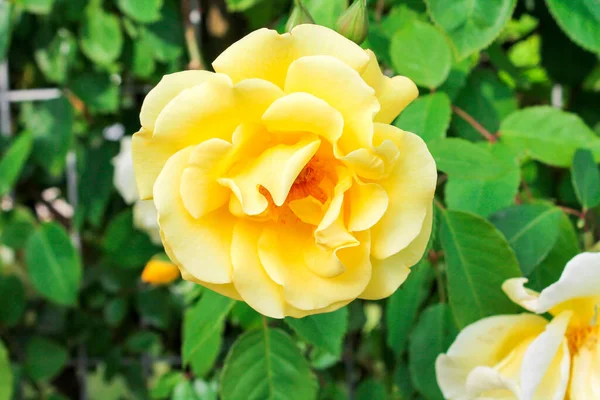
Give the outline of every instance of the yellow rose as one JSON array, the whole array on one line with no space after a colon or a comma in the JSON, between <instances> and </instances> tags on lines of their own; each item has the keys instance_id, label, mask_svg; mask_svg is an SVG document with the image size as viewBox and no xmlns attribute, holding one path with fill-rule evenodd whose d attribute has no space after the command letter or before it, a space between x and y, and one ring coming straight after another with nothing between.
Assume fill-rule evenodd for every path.
<instances>
[{"instance_id":1,"label":"yellow rose","mask_svg":"<svg viewBox=\"0 0 600 400\"><path fill-rule=\"evenodd\" d=\"M550 322L537 315L529 314L489 317L476 322L463 330L446 353L439 356L436 363L436 370L438 382L446 399L455 400L483 399L556 400L583 400L600 399L600 327L597 322L600 299L600 253L583 253L573 258L566 266L559 280L545 289L539 294L522 286L528 281L524 278L515 278L504 282L503 289L511 299L525 308L538 314L550 313L556 317Z\"/></svg>"},{"instance_id":2,"label":"yellow rose","mask_svg":"<svg viewBox=\"0 0 600 400\"><path fill-rule=\"evenodd\" d=\"M384 77L372 52L363 49L328 28L303 24L282 35L267 29L256 30L227 49L212 63L216 72L188 71L166 76L145 98L140 117L142 128L133 138L133 161L141 199L154 199L164 247L184 278L246 303L269 317L299 316L335 310L356 298L377 299L391 295L406 278L412 266L421 258L431 232L433 195L436 183L436 166L422 139L389 124L417 94L417 87L406 77Z\"/></svg>"}]
</instances>

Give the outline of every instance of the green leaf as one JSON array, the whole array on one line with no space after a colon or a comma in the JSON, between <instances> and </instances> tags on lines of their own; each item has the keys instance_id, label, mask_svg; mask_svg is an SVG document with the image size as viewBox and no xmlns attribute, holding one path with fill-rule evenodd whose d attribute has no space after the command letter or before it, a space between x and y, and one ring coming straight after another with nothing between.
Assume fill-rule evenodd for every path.
<instances>
[{"instance_id":1,"label":"green leaf","mask_svg":"<svg viewBox=\"0 0 600 400\"><path fill-rule=\"evenodd\" d=\"M52 222L45 224L28 239L25 253L30 281L35 289L43 296L49 300L62 305L72 306L76 305L79 287L81 282L82 273L79 258L73 246L67 233L62 226Z\"/></svg>"},{"instance_id":2,"label":"green leaf","mask_svg":"<svg viewBox=\"0 0 600 400\"><path fill-rule=\"evenodd\" d=\"M516 309L515 305L508 299L502 291L501 286L506 279L521 276L517 258L502 234L490 223L481 217L471 214L458 211L446 211L443 215L440 237L447 264L449 297L456 321L461 328L484 317L502 313L509 313Z\"/></svg>"},{"instance_id":3,"label":"green leaf","mask_svg":"<svg viewBox=\"0 0 600 400\"><path fill-rule=\"evenodd\" d=\"M428 19L425 8L424 6L422 10L416 9L409 4L404 3L394 6L381 22L380 25L383 33L390 38L399 30L416 19L426 23Z\"/></svg>"},{"instance_id":4,"label":"green leaf","mask_svg":"<svg viewBox=\"0 0 600 400\"><path fill-rule=\"evenodd\" d=\"M488 147L492 154L506 166L502 175L484 179L472 179L450 176L445 187L445 199L449 209L470 212L486 217L490 214L513 204L518 191L521 180L521 171L518 165L513 152L505 145L498 143L490 146L486 143L481 143L482 148Z\"/></svg>"},{"instance_id":5,"label":"green leaf","mask_svg":"<svg viewBox=\"0 0 600 400\"><path fill-rule=\"evenodd\" d=\"M570 0L568 3L560 0L546 0L549 9L558 24L570 39L584 48L592 52L600 53L600 35L598 35L598 27L600 24L600 4L595 0Z\"/></svg>"},{"instance_id":6,"label":"green leaf","mask_svg":"<svg viewBox=\"0 0 600 400\"><path fill-rule=\"evenodd\" d=\"M32 148L33 139L31 133L25 133L18 136L0 160L0 196L7 194L12 189L18 178L28 158Z\"/></svg>"},{"instance_id":7,"label":"green leaf","mask_svg":"<svg viewBox=\"0 0 600 400\"><path fill-rule=\"evenodd\" d=\"M529 276L530 281L528 286L535 290L540 291L559 279L568 261L581 252L578 236L576 231L568 216L562 212L560 223L558 237L552 249L547 256L533 271Z\"/></svg>"},{"instance_id":8,"label":"green leaf","mask_svg":"<svg viewBox=\"0 0 600 400\"><path fill-rule=\"evenodd\" d=\"M147 235L134 229L133 224L133 214L131 209L129 208L119 214L112 219L106 230L104 238L104 247L110 262L122 268L141 268L158 251Z\"/></svg>"},{"instance_id":9,"label":"green leaf","mask_svg":"<svg viewBox=\"0 0 600 400\"><path fill-rule=\"evenodd\" d=\"M185 380L185 377L182 372L178 371L170 371L165 373L159 377L155 380L151 387L150 394L151 399L162 399L168 397L176 386L181 382Z\"/></svg>"},{"instance_id":10,"label":"green leaf","mask_svg":"<svg viewBox=\"0 0 600 400\"><path fill-rule=\"evenodd\" d=\"M37 221L29 209L25 207L17 206L12 211L0 214L0 217L3 225L0 237L0 243L16 250L24 247L27 241L35 229L35 226Z\"/></svg>"},{"instance_id":11,"label":"green leaf","mask_svg":"<svg viewBox=\"0 0 600 400\"><path fill-rule=\"evenodd\" d=\"M485 128L493 134L499 130L501 121L508 115L518 109L517 101L513 90L499 80L493 72L489 70L475 70L469 77L465 86L460 92L454 103L461 109L471 116ZM483 136L468 122L463 119L459 114L452 121L451 129L459 136L473 141L484 140Z\"/></svg>"},{"instance_id":12,"label":"green leaf","mask_svg":"<svg viewBox=\"0 0 600 400\"><path fill-rule=\"evenodd\" d=\"M318 0L303 0L303 4L315 22L316 23L330 28L334 28L337 20L341 14L345 11L348 5L348 0L330 0L326 1ZM227 0L230 1L234 0Z\"/></svg>"},{"instance_id":13,"label":"green leaf","mask_svg":"<svg viewBox=\"0 0 600 400\"><path fill-rule=\"evenodd\" d=\"M13 275L8 275L4 276L0 275L0 292L6 299L10 299L10 306L0 308L0 325L8 327L16 325L21 318L25 310L26 305L25 292L23 285L20 279Z\"/></svg>"},{"instance_id":14,"label":"green leaf","mask_svg":"<svg viewBox=\"0 0 600 400\"><path fill-rule=\"evenodd\" d=\"M450 122L451 114L451 107L450 100L445 93L439 92L420 97L408 106L395 121L394 125L406 131L413 132L423 138L425 142L440 138L444 138Z\"/></svg>"},{"instance_id":15,"label":"green leaf","mask_svg":"<svg viewBox=\"0 0 600 400\"><path fill-rule=\"evenodd\" d=\"M138 77L147 78L152 75L156 68L156 64L154 58L154 50L150 41L146 37L145 31L142 31L142 34L134 41L133 46L132 72Z\"/></svg>"},{"instance_id":16,"label":"green leaf","mask_svg":"<svg viewBox=\"0 0 600 400\"><path fill-rule=\"evenodd\" d=\"M118 17L106 12L100 7L91 2L86 11L80 34L81 40L81 48L83 52L89 59L98 64L106 66L117 60L121 53L123 45L123 37Z\"/></svg>"},{"instance_id":17,"label":"green leaf","mask_svg":"<svg viewBox=\"0 0 600 400\"><path fill-rule=\"evenodd\" d=\"M37 164L43 167L51 175L57 177L63 174L66 161L66 156L73 140L73 114L72 107L68 100L64 97L35 103L23 103L21 118L25 126L34 135L34 143L32 155Z\"/></svg>"},{"instance_id":18,"label":"green leaf","mask_svg":"<svg viewBox=\"0 0 600 400\"><path fill-rule=\"evenodd\" d=\"M317 398L318 383L315 377L311 371L308 363L289 335L278 329L274 329L264 326L262 329L248 332L239 337L231 348L224 365L221 377L221 400L235 400L239 399L252 400L275 399L287 399L293 394L294 400L312 400Z\"/></svg>"},{"instance_id":19,"label":"green leaf","mask_svg":"<svg viewBox=\"0 0 600 400\"><path fill-rule=\"evenodd\" d=\"M600 203L600 173L597 165L594 160L593 155L589 150L583 149L578 149L575 153L571 170L572 183L579 201L583 205L585 209L595 208ZM1 171L1 163L0 168Z\"/></svg>"},{"instance_id":20,"label":"green leaf","mask_svg":"<svg viewBox=\"0 0 600 400\"><path fill-rule=\"evenodd\" d=\"M414 81L417 85L429 88L436 88L445 81L449 73L452 62L451 51L443 35L431 25L415 20L408 24L393 36L390 47L390 53L393 66L398 74L407 76Z\"/></svg>"},{"instance_id":21,"label":"green leaf","mask_svg":"<svg viewBox=\"0 0 600 400\"><path fill-rule=\"evenodd\" d=\"M127 312L128 304L125 298L115 298L107 303L104 309L104 318L107 323L111 326L118 326L123 320Z\"/></svg>"},{"instance_id":22,"label":"green leaf","mask_svg":"<svg viewBox=\"0 0 600 400\"><path fill-rule=\"evenodd\" d=\"M428 6L429 14L436 24L442 28L449 38L459 59L463 59L469 55L485 48L498 36L509 19L516 4L516 0L457 0L453 1L441 0L425 0Z\"/></svg>"},{"instance_id":23,"label":"green leaf","mask_svg":"<svg viewBox=\"0 0 600 400\"><path fill-rule=\"evenodd\" d=\"M501 137L503 142L524 152L532 158L543 163L560 167L569 167L578 148L584 148L592 150L596 161L600 160L600 140L595 134L577 115L547 106L538 106L522 109L511 114L503 120L500 127Z\"/></svg>"},{"instance_id":24,"label":"green leaf","mask_svg":"<svg viewBox=\"0 0 600 400\"><path fill-rule=\"evenodd\" d=\"M116 152L117 148L114 143L103 141L98 145L92 144L88 146L86 150L83 170L79 184L79 198L80 204L76 211L76 221L81 228L85 217L93 226L98 227L104 222L104 213L110 199L110 195L113 189L113 165L110 161Z\"/></svg>"},{"instance_id":25,"label":"green leaf","mask_svg":"<svg viewBox=\"0 0 600 400\"><path fill-rule=\"evenodd\" d=\"M175 387L173 391L173 395L171 396L171 400L203 400L193 387L192 382L185 380L180 381Z\"/></svg>"},{"instance_id":26,"label":"green leaf","mask_svg":"<svg viewBox=\"0 0 600 400\"><path fill-rule=\"evenodd\" d=\"M29 12L34 14L45 15L50 13L54 4L54 0L21 0L20 2L25 10Z\"/></svg>"},{"instance_id":27,"label":"green leaf","mask_svg":"<svg viewBox=\"0 0 600 400\"><path fill-rule=\"evenodd\" d=\"M398 358L405 351L410 333L416 321L419 309L428 296L433 278L432 268L429 262L423 261L412 268L408 280L387 300L386 318L387 334L387 345L392 349Z\"/></svg>"},{"instance_id":28,"label":"green leaf","mask_svg":"<svg viewBox=\"0 0 600 400\"><path fill-rule=\"evenodd\" d=\"M182 28L183 26L180 21L180 14L178 9L174 2L166 1L161 11L161 17L158 21L147 26L142 35L147 38L154 51L154 57L158 60L164 62L170 62L176 59L182 55L184 47L183 32Z\"/></svg>"},{"instance_id":29,"label":"green leaf","mask_svg":"<svg viewBox=\"0 0 600 400\"><path fill-rule=\"evenodd\" d=\"M77 51L77 43L74 35L64 28L60 28L54 36L51 41L47 42L47 38L45 38L46 32L39 32L42 37L41 43L37 44L34 53L34 57L38 66L46 79L52 82L63 84L68 76L70 69L76 61Z\"/></svg>"},{"instance_id":30,"label":"green leaf","mask_svg":"<svg viewBox=\"0 0 600 400\"><path fill-rule=\"evenodd\" d=\"M514 206L496 213L490 217L490 221L504 234L517 256L523 275L528 276L533 270L547 255L553 247L558 237L562 212L559 208L541 204L531 204L527 205Z\"/></svg>"},{"instance_id":31,"label":"green leaf","mask_svg":"<svg viewBox=\"0 0 600 400\"><path fill-rule=\"evenodd\" d=\"M73 93L84 102L91 114L110 114L119 110L120 96L119 86L113 82L108 74L104 74L87 71L75 78L69 85Z\"/></svg>"},{"instance_id":32,"label":"green leaf","mask_svg":"<svg viewBox=\"0 0 600 400\"><path fill-rule=\"evenodd\" d=\"M4 345L4 343L0 339L0 400L9 400L12 398L13 384L13 376L10 363L9 355L7 350Z\"/></svg>"},{"instance_id":33,"label":"green leaf","mask_svg":"<svg viewBox=\"0 0 600 400\"><path fill-rule=\"evenodd\" d=\"M4 1L0 3L0 62L4 59L9 47L11 35L11 25L12 7L12 3Z\"/></svg>"},{"instance_id":34,"label":"green leaf","mask_svg":"<svg viewBox=\"0 0 600 400\"><path fill-rule=\"evenodd\" d=\"M285 318L285 322L305 341L330 353L338 357L341 356L343 340L348 328L348 309L344 307L333 312L312 315L297 319L289 317Z\"/></svg>"},{"instance_id":35,"label":"green leaf","mask_svg":"<svg viewBox=\"0 0 600 400\"><path fill-rule=\"evenodd\" d=\"M66 363L68 356L67 350L62 346L49 339L43 337L35 336L29 340L25 349L25 357L24 366L27 373L34 381L46 380L50 380L58 374L62 370Z\"/></svg>"},{"instance_id":36,"label":"green leaf","mask_svg":"<svg viewBox=\"0 0 600 400\"><path fill-rule=\"evenodd\" d=\"M467 179L493 179L501 177L509 167L493 154L490 149L482 147L463 139L455 138L447 138L445 139L438 139L428 143L428 147L436 162L438 169L446 173L451 177Z\"/></svg>"},{"instance_id":37,"label":"green leaf","mask_svg":"<svg viewBox=\"0 0 600 400\"><path fill-rule=\"evenodd\" d=\"M182 352L184 363L190 364L194 372L197 376L201 376L207 373L212 367L220 351L225 319L235 302L231 299L208 290L206 290L200 300L191 308L186 311L184 317Z\"/></svg>"},{"instance_id":38,"label":"green leaf","mask_svg":"<svg viewBox=\"0 0 600 400\"><path fill-rule=\"evenodd\" d=\"M468 57L458 62L455 60L452 66L445 82L440 86L438 91L446 93L452 101L457 97L464 86L471 71L479 63L479 54L477 53L469 57Z\"/></svg>"},{"instance_id":39,"label":"green leaf","mask_svg":"<svg viewBox=\"0 0 600 400\"><path fill-rule=\"evenodd\" d=\"M165 288L157 287L141 291L137 294L136 305L139 313L146 323L161 329L167 329L173 317L172 313L171 298Z\"/></svg>"},{"instance_id":40,"label":"green leaf","mask_svg":"<svg viewBox=\"0 0 600 400\"><path fill-rule=\"evenodd\" d=\"M426 309L421 315L417 324L410 337L409 354L409 368L413 383L419 392L428 400L442 400L444 399L437 383L435 369L435 361L438 355L446 351L457 335L458 331L452 316L452 312L447 304L436 304Z\"/></svg>"},{"instance_id":41,"label":"green leaf","mask_svg":"<svg viewBox=\"0 0 600 400\"><path fill-rule=\"evenodd\" d=\"M120 10L127 16L140 23L148 23L157 21L160 17L160 11L163 1L161 0L117 0L117 4Z\"/></svg>"},{"instance_id":42,"label":"green leaf","mask_svg":"<svg viewBox=\"0 0 600 400\"><path fill-rule=\"evenodd\" d=\"M365 379L358 385L354 399L359 400L387 400L387 395L386 390L384 384L373 379Z\"/></svg>"}]
</instances>

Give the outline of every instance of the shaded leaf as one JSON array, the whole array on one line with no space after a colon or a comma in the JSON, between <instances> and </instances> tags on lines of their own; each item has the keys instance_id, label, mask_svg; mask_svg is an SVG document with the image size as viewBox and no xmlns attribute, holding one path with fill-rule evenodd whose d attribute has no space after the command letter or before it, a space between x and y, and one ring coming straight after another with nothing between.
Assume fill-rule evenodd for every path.
<instances>
[{"instance_id":1,"label":"shaded leaf","mask_svg":"<svg viewBox=\"0 0 600 400\"><path fill-rule=\"evenodd\" d=\"M568 3L560 0L545 0L553 16L559 25L568 36L575 42L591 52L600 53L600 35L598 35L598 27L600 24L600 6L597 1L591 0L570 0Z\"/></svg>"},{"instance_id":2,"label":"shaded leaf","mask_svg":"<svg viewBox=\"0 0 600 400\"><path fill-rule=\"evenodd\" d=\"M25 349L25 359L24 366L29 376L35 381L42 380L49 380L58 374L66 364L68 354L65 348L51 340L43 337L35 336L29 340Z\"/></svg>"},{"instance_id":3,"label":"shaded leaf","mask_svg":"<svg viewBox=\"0 0 600 400\"><path fill-rule=\"evenodd\" d=\"M517 259L505 238L491 223L476 215L462 212L449 210L445 212L442 218L442 226L440 236L442 246L444 250L448 273L448 284L450 304L459 327L463 327L486 316L515 311L516 307L502 291L501 286L506 279L521 276Z\"/></svg>"},{"instance_id":4,"label":"shaded leaf","mask_svg":"<svg viewBox=\"0 0 600 400\"><path fill-rule=\"evenodd\" d=\"M406 108L395 121L394 125L406 131L412 132L423 138L425 142L440 138L444 138L450 122L451 114L451 106L449 98L445 93L440 92L419 97Z\"/></svg>"},{"instance_id":5,"label":"shaded leaf","mask_svg":"<svg viewBox=\"0 0 600 400\"><path fill-rule=\"evenodd\" d=\"M28 158L32 148L33 139L31 133L25 133L17 137L9 148L2 156L0 160L0 197L6 194L11 190L18 179L22 169L24 166Z\"/></svg>"},{"instance_id":6,"label":"shaded leaf","mask_svg":"<svg viewBox=\"0 0 600 400\"><path fill-rule=\"evenodd\" d=\"M286 323L305 341L331 353L339 357L342 351L342 343L348 327L348 309L344 307L333 312L312 315L297 319L289 317L285 318Z\"/></svg>"},{"instance_id":7,"label":"shaded leaf","mask_svg":"<svg viewBox=\"0 0 600 400\"><path fill-rule=\"evenodd\" d=\"M571 170L572 183L579 202L587 209L593 208L600 204L600 174L598 166L594 160L593 154L589 150L583 149L578 149L575 153Z\"/></svg>"}]
</instances>

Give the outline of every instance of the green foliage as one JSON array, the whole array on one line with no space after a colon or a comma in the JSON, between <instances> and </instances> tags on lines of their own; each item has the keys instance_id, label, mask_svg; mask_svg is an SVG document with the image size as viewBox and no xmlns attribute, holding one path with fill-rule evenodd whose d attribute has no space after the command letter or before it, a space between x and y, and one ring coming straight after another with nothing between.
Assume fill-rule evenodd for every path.
<instances>
[{"instance_id":1,"label":"green foliage","mask_svg":"<svg viewBox=\"0 0 600 400\"><path fill-rule=\"evenodd\" d=\"M452 60L451 51L443 35L429 24L414 20L402 27L391 39L390 50L392 64L397 72L410 78L418 85L433 89L439 86L447 77L450 71Z\"/></svg>"},{"instance_id":2,"label":"green foliage","mask_svg":"<svg viewBox=\"0 0 600 400\"><path fill-rule=\"evenodd\" d=\"M72 306L76 305L78 293L82 275L80 261L66 231L59 225L55 223L49 223L44 225L28 239L26 250L26 257L30 281L39 293L48 299L58 304Z\"/></svg>"},{"instance_id":3,"label":"green foliage","mask_svg":"<svg viewBox=\"0 0 600 400\"><path fill-rule=\"evenodd\" d=\"M223 400L241 399L256 400L269 398L276 399L285 399L293 393L294 398L300 400L316 399L317 382L306 361L290 337L282 331L264 326L263 329L249 332L239 337L232 347L224 365L221 381L221 396Z\"/></svg>"},{"instance_id":4,"label":"green foliage","mask_svg":"<svg viewBox=\"0 0 600 400\"><path fill-rule=\"evenodd\" d=\"M362 47L373 50L385 75L405 75L417 84L421 93L392 124L422 137L436 161L438 173L433 231L425 254L396 293L378 302L357 300L331 313L280 320L265 318L247 305L183 280L155 286L140 281L140 273L149 260L164 253L134 217L135 200L122 200L114 182L120 135L128 136L139 129L139 113L143 97L164 75L200 64L208 68L218 53L251 30L268 26L282 32L293 8L293 0L225 0L218 9L203 1L200 26L183 11L190 3L179 0L0 0L0 60L8 62L12 122L8 136L0 136L0 293L10 302L0 309L0 400L14 400L17 386L23 400L79 398L77 372L86 376L89 398L108 399L285 399L356 400L442 399L434 373L435 358L447 349L461 328L486 316L521 312L500 289L505 279L522 275L529 279L528 287L540 291L557 281L569 259L582 251L596 251L599 247L600 199L600 63L599 13L595 1L437 0L367 0L369 31ZM332 28L351 2L347 0L302 0L316 23ZM83 353L95 366L76 372ZM29 89L48 89L34 93L40 98L28 100Z\"/></svg>"},{"instance_id":5,"label":"green foliage","mask_svg":"<svg viewBox=\"0 0 600 400\"><path fill-rule=\"evenodd\" d=\"M448 282L449 298L456 321L461 328L484 317L492 315L513 311L517 308L502 293L501 285L507 279L520 276L518 262L509 245L502 235L491 223L480 217L467 213L456 211L448 211L443 215L440 239L445 253L448 271Z\"/></svg>"}]
</instances>

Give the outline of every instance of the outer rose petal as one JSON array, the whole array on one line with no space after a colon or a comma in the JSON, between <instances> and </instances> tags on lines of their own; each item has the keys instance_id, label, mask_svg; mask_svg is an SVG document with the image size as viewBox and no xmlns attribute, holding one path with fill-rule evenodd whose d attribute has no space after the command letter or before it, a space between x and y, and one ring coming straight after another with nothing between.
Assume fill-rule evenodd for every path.
<instances>
[{"instance_id":1,"label":"outer rose petal","mask_svg":"<svg viewBox=\"0 0 600 400\"><path fill-rule=\"evenodd\" d=\"M400 155L388 179L378 182L386 191L389 197L389 205L387 211L376 225L371 228L372 238L372 257L379 259L385 259L405 248L417 237L422 230L427 211L433 200L436 185L437 173L435 162L422 139L418 136L389 125L375 124L377 140L391 140L398 148Z\"/></svg>"},{"instance_id":2,"label":"outer rose petal","mask_svg":"<svg viewBox=\"0 0 600 400\"><path fill-rule=\"evenodd\" d=\"M426 248L431 234L433 217L433 206L430 204L420 232L416 238L405 248L399 252L385 259L381 260L371 257L371 261L373 269L371 280L365 290L359 297L364 299L373 300L381 299L389 296L394 293L405 280L410 272L410 267L414 265L421 259Z\"/></svg>"},{"instance_id":3,"label":"outer rose petal","mask_svg":"<svg viewBox=\"0 0 600 400\"><path fill-rule=\"evenodd\" d=\"M253 32L232 45L221 54L212 64L216 71L229 75L235 83L250 78L257 78L269 80L282 88L290 64L300 57L314 55L328 55L333 56L341 60L352 68L360 72L364 69L369 61L368 57L359 46L328 28L316 25L301 25L294 28L292 32L280 35L275 31L264 28Z\"/></svg>"},{"instance_id":4,"label":"outer rose petal","mask_svg":"<svg viewBox=\"0 0 600 400\"><path fill-rule=\"evenodd\" d=\"M520 343L528 338L533 338L542 332L547 323L544 318L529 314L497 316L482 319L464 328L445 354L438 356L436 363L436 373L438 382L445 398L452 400L457 399L469 399L473 397L467 390L467 379L470 373L477 367L492 367L499 363L515 349Z\"/></svg>"},{"instance_id":5,"label":"outer rose petal","mask_svg":"<svg viewBox=\"0 0 600 400\"><path fill-rule=\"evenodd\" d=\"M283 318L286 314L286 305L283 294L283 288L271 280L265 271L258 255L258 242L262 229L261 225L241 220L234 227L231 254L234 271L233 281L236 288L246 302L256 310L265 315L274 318Z\"/></svg>"},{"instance_id":6,"label":"outer rose petal","mask_svg":"<svg viewBox=\"0 0 600 400\"><path fill-rule=\"evenodd\" d=\"M334 258L327 260L333 263L341 263L346 270L337 276L328 278L317 275L308 267L307 262L311 262L313 252L309 249L315 245L310 230L292 226L285 229L272 225L265 228L259 242L259 255L263 265L269 276L284 288L284 296L287 302L292 306L299 309L308 311L328 307L335 303L348 302L354 299L363 291L371 276L371 265L368 258L368 248L370 244L368 232L361 232L356 236L361 245L338 250L336 254L339 261Z\"/></svg>"},{"instance_id":7,"label":"outer rose petal","mask_svg":"<svg viewBox=\"0 0 600 400\"><path fill-rule=\"evenodd\" d=\"M230 256L231 238L233 229L234 219L224 207L198 220L194 219L187 211L180 196L181 178L194 147L188 147L172 156L165 165L158 178L154 187L154 199L159 215L159 223L164 243L168 243L171 252L175 257L179 265L196 278L208 283L222 284L231 282L232 268Z\"/></svg>"},{"instance_id":8,"label":"outer rose petal","mask_svg":"<svg viewBox=\"0 0 600 400\"><path fill-rule=\"evenodd\" d=\"M229 141L236 127L241 123L257 122L272 102L283 95L282 90L270 82L257 79L248 79L233 86L229 78L221 74L213 74L216 78L207 80L201 84L181 91L166 104L156 119L153 132L143 129L134 136L133 149L134 166L141 197L146 200L152 197L152 186L167 159L176 152L190 145L198 144L210 138L220 138Z\"/></svg>"},{"instance_id":9,"label":"outer rose petal","mask_svg":"<svg viewBox=\"0 0 600 400\"><path fill-rule=\"evenodd\" d=\"M523 278L515 278L507 281L503 286L504 290L514 302L536 313L544 313L549 311L555 315L565 310L571 310L575 313L571 324L588 326L596 312L596 308L600 303L600 253L583 253L576 256L568 262L559 280L546 288L539 294L523 287L527 280Z\"/></svg>"},{"instance_id":10,"label":"outer rose petal","mask_svg":"<svg viewBox=\"0 0 600 400\"><path fill-rule=\"evenodd\" d=\"M408 104L418 97L418 88L409 78L402 76L395 76L391 78L382 74L375 55L371 50L365 50L370 59L368 66L362 74L363 79L374 89L378 100L382 108L375 117L375 122L388 124L392 122Z\"/></svg>"},{"instance_id":11,"label":"outer rose petal","mask_svg":"<svg viewBox=\"0 0 600 400\"><path fill-rule=\"evenodd\" d=\"M294 61L289 68L284 87L285 93L307 92L325 101L339 111L344 118L344 132L338 144L343 152L347 153L358 148L371 147L373 139L373 117L379 110L379 104L372 88L367 85L357 72L338 59L330 56L307 56Z\"/></svg>"},{"instance_id":12,"label":"outer rose petal","mask_svg":"<svg viewBox=\"0 0 600 400\"><path fill-rule=\"evenodd\" d=\"M190 70L175 73L164 76L158 84L147 94L142 105L140 113L140 119L142 127L151 132L154 130L154 125L158 116L165 106L182 91L211 80L228 79L226 76L220 75L207 71Z\"/></svg>"}]
</instances>

